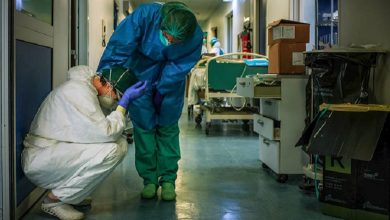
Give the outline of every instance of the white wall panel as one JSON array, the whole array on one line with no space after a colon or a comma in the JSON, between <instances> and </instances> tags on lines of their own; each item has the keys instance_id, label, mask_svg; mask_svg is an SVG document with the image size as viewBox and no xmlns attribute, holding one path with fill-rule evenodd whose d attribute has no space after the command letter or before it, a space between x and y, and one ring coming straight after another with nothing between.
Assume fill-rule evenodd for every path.
<instances>
[{"instance_id":1,"label":"white wall panel","mask_svg":"<svg viewBox=\"0 0 390 220\"><path fill-rule=\"evenodd\" d=\"M341 0L339 12L340 20L340 31L339 38L341 46L347 46L352 43L357 44L380 44L385 49L390 50L390 24L389 26L390 16L389 10L390 8L390 1L386 0L373 0L369 1L363 0ZM376 98L379 103L383 103L390 104L390 57L388 54L385 59L382 59L375 75L375 88Z\"/></svg>"},{"instance_id":2,"label":"white wall panel","mask_svg":"<svg viewBox=\"0 0 390 220\"><path fill-rule=\"evenodd\" d=\"M207 46L210 51L211 47L209 43L211 37L213 37L212 33L212 29L213 27L217 27L219 40L222 45L222 48L226 50L227 46L227 16L232 10L232 3L222 3L217 9L216 11L212 13L211 17L204 23L202 28L203 30L208 32L208 39Z\"/></svg>"},{"instance_id":3,"label":"white wall panel","mask_svg":"<svg viewBox=\"0 0 390 220\"><path fill-rule=\"evenodd\" d=\"M104 21L106 28L106 42L107 44L113 32L113 8L114 6L113 1L101 0L89 0L88 5L88 17L89 15L88 24L88 34L89 32L88 40L89 38L88 45L88 55L89 59L88 63L91 68L95 70L97 69L101 56L105 48L102 45L102 21Z\"/></svg>"},{"instance_id":4,"label":"white wall panel","mask_svg":"<svg viewBox=\"0 0 390 220\"><path fill-rule=\"evenodd\" d=\"M289 19L290 15L290 1L288 0L268 0L267 3L267 27L268 25L268 24L276 20L283 19ZM268 34L266 34L266 44L268 45ZM268 46L267 47L267 55L268 53Z\"/></svg>"},{"instance_id":5,"label":"white wall panel","mask_svg":"<svg viewBox=\"0 0 390 220\"><path fill-rule=\"evenodd\" d=\"M69 67L70 51L70 1L64 0L53 0L53 19L54 37L53 60L53 88L57 87L57 86L66 81L67 75L67 71Z\"/></svg>"}]
</instances>

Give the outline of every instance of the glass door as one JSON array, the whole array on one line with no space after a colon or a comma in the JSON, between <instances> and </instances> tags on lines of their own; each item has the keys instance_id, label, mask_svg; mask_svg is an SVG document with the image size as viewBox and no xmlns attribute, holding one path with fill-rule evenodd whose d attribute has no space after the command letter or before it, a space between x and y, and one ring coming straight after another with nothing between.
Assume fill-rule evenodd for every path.
<instances>
[{"instance_id":1,"label":"glass door","mask_svg":"<svg viewBox=\"0 0 390 220\"><path fill-rule=\"evenodd\" d=\"M12 95L15 97L12 103L12 112L13 116L12 123L13 127L12 144L12 150L13 156L11 159L12 168L14 175L14 183L15 191L12 196L15 209L15 218L18 219L39 199L44 192L44 190L32 184L24 174L21 164L21 156L24 148L23 141L28 131L34 116L45 97L52 90L53 78L53 62L54 58L53 53L55 32L54 27L53 4L54 0L14 0L15 7L13 11L15 24L14 23L13 49L14 51L12 73L12 77L13 84ZM55 1L64 3L65 1Z\"/></svg>"},{"instance_id":2,"label":"glass door","mask_svg":"<svg viewBox=\"0 0 390 220\"><path fill-rule=\"evenodd\" d=\"M52 12L53 4L53 0L16 0L15 3L16 10L26 15L35 19L51 25L53 24L53 16Z\"/></svg>"},{"instance_id":3,"label":"glass door","mask_svg":"<svg viewBox=\"0 0 390 220\"><path fill-rule=\"evenodd\" d=\"M338 26L339 22L338 9L338 0L317 0L316 21L316 45L317 49L322 49L331 47L338 44Z\"/></svg>"}]
</instances>

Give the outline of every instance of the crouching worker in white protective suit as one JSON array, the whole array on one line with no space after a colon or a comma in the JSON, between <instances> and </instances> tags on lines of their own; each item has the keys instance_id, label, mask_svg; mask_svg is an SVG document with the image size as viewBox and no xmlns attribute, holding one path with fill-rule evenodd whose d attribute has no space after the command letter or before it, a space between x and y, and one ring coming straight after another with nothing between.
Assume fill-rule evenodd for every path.
<instances>
[{"instance_id":1,"label":"crouching worker in white protective suit","mask_svg":"<svg viewBox=\"0 0 390 220\"><path fill-rule=\"evenodd\" d=\"M139 82L130 87L128 71L119 73L112 71L105 72L100 76L95 74L88 66L77 66L68 71L68 81L53 90L43 102L31 125L30 130L24 141L25 148L22 157L22 166L27 177L36 185L50 191L41 205L42 210L61 219L82 219L85 215L72 207L84 201L105 177L109 175L115 167L121 162L127 151L128 145L126 141L121 135L125 126L125 113L130 102L143 95L147 87L147 82ZM116 109L105 117L101 108ZM116 101L120 95L117 107Z\"/></svg>"}]
</instances>

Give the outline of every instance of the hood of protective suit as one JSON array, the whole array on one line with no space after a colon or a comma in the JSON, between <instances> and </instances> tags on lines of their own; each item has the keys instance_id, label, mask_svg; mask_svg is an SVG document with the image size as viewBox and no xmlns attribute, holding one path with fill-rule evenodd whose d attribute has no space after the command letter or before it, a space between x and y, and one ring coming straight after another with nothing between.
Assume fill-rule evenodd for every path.
<instances>
[{"instance_id":1,"label":"hood of protective suit","mask_svg":"<svg viewBox=\"0 0 390 220\"><path fill-rule=\"evenodd\" d=\"M82 65L81 65L70 68L68 71L68 80L78 80L83 81L90 80L92 76L94 76L96 73L90 67Z\"/></svg>"},{"instance_id":2,"label":"hood of protective suit","mask_svg":"<svg viewBox=\"0 0 390 220\"><path fill-rule=\"evenodd\" d=\"M30 130L29 134L40 137L45 139L76 143L99 143L116 141L122 133L125 125L125 118L122 112L116 111L112 112L106 117L102 111L97 96L97 92L89 80L85 81L75 80L68 80L53 90L47 97L41 105L31 124ZM73 70L69 72L78 79L83 79L88 77L88 71L80 71L80 75L75 74L79 71ZM40 146L45 144L35 144Z\"/></svg>"}]
</instances>

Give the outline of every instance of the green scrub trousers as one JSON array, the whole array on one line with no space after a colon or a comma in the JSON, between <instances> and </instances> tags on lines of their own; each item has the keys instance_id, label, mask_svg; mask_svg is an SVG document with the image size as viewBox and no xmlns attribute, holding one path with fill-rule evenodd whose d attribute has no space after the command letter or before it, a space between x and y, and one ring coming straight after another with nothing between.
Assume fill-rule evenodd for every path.
<instances>
[{"instance_id":1,"label":"green scrub trousers","mask_svg":"<svg viewBox=\"0 0 390 220\"><path fill-rule=\"evenodd\" d=\"M158 185L164 182L170 182L174 184L177 177L178 165L180 159L179 128L177 122L173 125L160 127L150 130L144 130L134 126L135 156L135 163L138 174L144 179L144 185L151 183Z\"/></svg>"}]
</instances>

